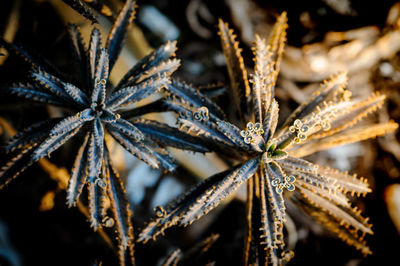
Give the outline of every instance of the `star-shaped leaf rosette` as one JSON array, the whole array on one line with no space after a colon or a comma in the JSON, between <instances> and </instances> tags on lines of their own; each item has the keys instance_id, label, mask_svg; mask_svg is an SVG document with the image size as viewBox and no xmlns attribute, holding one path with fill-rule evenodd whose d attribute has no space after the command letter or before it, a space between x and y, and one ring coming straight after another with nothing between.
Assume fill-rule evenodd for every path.
<instances>
[{"instance_id":1,"label":"star-shaped leaf rosette","mask_svg":"<svg viewBox=\"0 0 400 266\"><path fill-rule=\"evenodd\" d=\"M133 246L133 231L130 216L131 216L123 184L112 166L106 143L106 134L110 135L129 152L154 168L162 168L170 171L174 171L175 165L164 147L169 145L194 151L207 152L207 148L198 145L195 138L176 129L156 121L135 118L129 115L133 122L123 119L124 115L133 112L136 103L170 84L170 76L181 63L175 58L176 42L168 42L144 58L131 68L116 86L112 86L109 76L120 53L126 35L134 17L135 1L127 0L117 18L103 47L100 31L94 28L87 49L77 26L70 25L69 30L76 69L75 77L63 74L43 59L34 58L22 47L2 41L3 45L9 50L18 54L32 65L31 82L24 84L16 84L7 89L10 93L31 100L61 107L64 112L71 115L59 118L55 118L34 124L17 134L10 140L6 150L10 159L0 170L0 188L4 186L28 167L42 158L49 155L75 136L81 138L82 144L78 151L69 181L67 192L67 205L74 206L84 187L88 187L90 217L92 225L96 231L105 222L108 227L115 225L121 250ZM105 198L110 200L113 218L106 217Z\"/></svg>"},{"instance_id":2,"label":"star-shaped leaf rosette","mask_svg":"<svg viewBox=\"0 0 400 266\"><path fill-rule=\"evenodd\" d=\"M227 115L232 122L225 121L220 114L209 109L206 104L196 107L185 101L170 101L168 106L181 114L178 120L181 129L198 136L214 145L224 158L229 158L237 165L231 169L208 178L179 199L168 206L164 214L148 224L140 234L139 241L146 241L159 235L166 229L175 225L187 226L209 212L236 190L240 185L247 183L247 227L244 250L244 260L246 265L279 265L293 256L293 252L286 250L284 240L284 227L286 211L284 198L294 203L302 210L346 242L365 254L371 253L363 238L365 234L372 234L371 226L356 207L352 207L348 195L364 195L371 191L365 179L344 172L314 164L300 158L317 151L378 136L397 129L397 123L374 124L368 123L361 125L355 125L369 114L377 110L384 102L384 95L373 95L365 100L352 100L350 91L345 89L347 78L344 72L324 82L308 101L299 106L281 127L277 128L279 111L278 103L273 97L286 35L286 16L284 12L278 19L267 42L256 35L254 50L255 69L249 80L235 36L226 23L219 21L219 32L231 82L229 94L231 103Z\"/></svg>"}]
</instances>

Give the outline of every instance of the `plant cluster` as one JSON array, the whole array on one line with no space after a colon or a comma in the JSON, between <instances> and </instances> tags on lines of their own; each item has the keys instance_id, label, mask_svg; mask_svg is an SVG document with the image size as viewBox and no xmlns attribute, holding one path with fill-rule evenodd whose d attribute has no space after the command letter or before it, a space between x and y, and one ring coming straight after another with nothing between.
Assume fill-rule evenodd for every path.
<instances>
[{"instance_id":1,"label":"plant cluster","mask_svg":"<svg viewBox=\"0 0 400 266\"><path fill-rule=\"evenodd\" d=\"M99 30L94 25L87 46L78 26L70 23L67 27L73 57L71 61L77 71L73 73L65 73L22 46L1 40L1 45L10 53L16 54L25 60L30 68L25 81L5 87L6 92L28 100L58 107L63 115L36 123L20 131L8 141L5 151L7 158L0 169L0 187L2 188L31 165L45 158L73 138L79 139L80 145L69 177L66 202L69 207L75 206L83 193L88 199L83 201L87 206L91 225L95 231L107 227L114 229L121 264L134 264L134 243L154 240L167 229L176 225L187 226L207 214L232 195L242 185L246 185L246 221L243 263L247 265L282 265L291 259L295 254L285 246L285 224L287 217L286 204L293 205L345 242L368 256L371 252L364 238L366 234L372 234L371 224L351 202L353 197L363 196L372 191L366 179L303 159L305 156L334 147L384 135L395 130L399 126L393 122L379 123L363 122L364 118L378 110L384 104L385 96L377 93L365 99L352 99L352 92L346 89L347 75L343 72L329 78L285 120L280 119L279 104L275 92L286 39L287 17L285 12L278 16L268 36L254 36L254 69L249 73L232 29L221 19L217 25L230 81L225 92L229 99L229 108L222 109L205 93L189 84L174 79L173 73L180 65L180 60L175 58L176 42L169 41L139 61L116 84L108 78L115 67L134 18L136 1L126 0L116 18L104 44ZM231 166L228 170L208 177L165 208L156 208L156 217L135 235L132 224L134 216L126 195L125 186L113 164L109 146L117 142L127 151L150 166L173 173L177 165L167 147L202 153L213 151ZM173 250L163 264L188 263L190 257L206 251L219 237L213 235L188 252ZM95 24L99 22L94 14L95 10L107 13L101 1L62 0ZM176 113L178 128L163 122L148 119L146 114L167 111ZM151 101L138 107L137 103L145 99ZM162 95L160 99L154 100L154 94Z\"/></svg>"}]
</instances>

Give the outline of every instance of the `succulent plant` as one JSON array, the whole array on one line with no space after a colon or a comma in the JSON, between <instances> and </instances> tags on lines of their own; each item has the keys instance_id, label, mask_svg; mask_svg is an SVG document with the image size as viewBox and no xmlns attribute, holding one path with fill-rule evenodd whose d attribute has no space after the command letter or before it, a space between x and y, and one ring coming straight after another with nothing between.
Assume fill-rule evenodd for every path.
<instances>
[{"instance_id":1,"label":"succulent plant","mask_svg":"<svg viewBox=\"0 0 400 266\"><path fill-rule=\"evenodd\" d=\"M78 136L82 141L72 169L67 192L67 205L74 206L84 187L88 187L90 218L92 227L96 230L104 225L109 227L115 226L117 233L121 251L133 248L133 232L130 208L126 199L124 186L112 165L107 145L107 133L111 136L128 151L154 168L163 168L172 172L176 166L163 146L168 145L204 152L209 149L197 145L194 138L162 123L150 120L140 119L132 123L119 115L134 110L135 103L159 91L170 82L170 76L179 65L179 60L175 59L176 42L168 42L144 58L131 68L115 87L110 83L109 76L120 53L126 35L134 17L135 1L127 0L117 18L107 38L105 46L102 42L102 37L98 29L93 28L87 49L77 25L69 25L68 31L71 38L72 50L77 71L71 75L64 74L43 59L36 59L22 47L2 41L3 46L21 56L31 65L30 82L15 84L7 89L9 93L31 100L60 107L68 115L58 118L52 118L32 125L17 134L10 140L6 149L9 160L0 170L0 187L4 186L29 166L52 153L73 137ZM113 218L106 216L105 198L110 200ZM150 139L157 137L155 142Z\"/></svg>"},{"instance_id":2,"label":"succulent plant","mask_svg":"<svg viewBox=\"0 0 400 266\"><path fill-rule=\"evenodd\" d=\"M279 106L274 97L276 83L286 35L286 13L281 14L272 30L268 42L256 35L253 49L255 66L249 82L239 46L232 31L221 19L219 23L219 32L231 83L229 94L230 102L229 123L219 109L211 109L208 98L197 91L197 100L182 96L166 102L169 107L180 114L178 121L181 130L197 136L214 146L216 151L235 164L231 169L208 178L167 207L163 215L150 222L139 235L139 241L145 242L163 233L165 229L177 225L187 226L207 214L243 184L247 186L246 218L247 224L244 251L245 265L279 265L293 256L293 252L285 250L284 227L286 216L285 199L294 203L302 210L335 234L348 244L353 246L364 254L369 254L370 250L363 239L365 234L373 234L367 218L362 217L359 210L351 205L349 194L360 196L371 191L366 180L328 167L319 166L301 158L312 153L339 145L355 142L394 131L399 126L393 122L361 125L357 123L383 105L385 96L376 94L365 100L352 100L350 91L346 90L346 73L339 74L324 82L309 100L300 105L286 120L282 125L278 126Z\"/></svg>"}]
</instances>

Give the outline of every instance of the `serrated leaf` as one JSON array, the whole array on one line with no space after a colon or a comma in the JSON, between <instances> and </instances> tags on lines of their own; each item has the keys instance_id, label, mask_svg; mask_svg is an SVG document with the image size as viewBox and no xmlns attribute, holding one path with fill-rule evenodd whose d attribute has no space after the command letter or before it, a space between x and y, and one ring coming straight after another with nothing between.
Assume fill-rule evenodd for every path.
<instances>
[{"instance_id":1,"label":"serrated leaf","mask_svg":"<svg viewBox=\"0 0 400 266\"><path fill-rule=\"evenodd\" d=\"M54 135L49 137L41 143L39 147L37 147L32 156L32 161L36 161L46 156L48 156L54 151L64 144L65 143L71 138L76 135L83 125L84 122L78 124L75 128L71 128L71 130L62 134Z\"/></svg>"},{"instance_id":2,"label":"serrated leaf","mask_svg":"<svg viewBox=\"0 0 400 266\"><path fill-rule=\"evenodd\" d=\"M173 42L167 41L167 43L163 45L143 58L127 72L124 76L120 81L116 87L118 89L129 86L128 83L133 85L139 81L143 80L142 75L153 68L156 67L171 57L175 56L176 46L176 41Z\"/></svg>"},{"instance_id":3,"label":"serrated leaf","mask_svg":"<svg viewBox=\"0 0 400 266\"><path fill-rule=\"evenodd\" d=\"M90 85L94 87L94 83L96 67L98 62L98 58L100 58L100 54L102 46L102 42L101 35L98 29L97 28L93 28L90 39L89 46L89 64L90 68L91 78L92 81Z\"/></svg>"},{"instance_id":4,"label":"serrated leaf","mask_svg":"<svg viewBox=\"0 0 400 266\"><path fill-rule=\"evenodd\" d=\"M89 106L89 101L87 95L82 91L78 88L72 84L68 83L66 83L65 85L64 83L64 88L68 95L78 104L83 107L85 107Z\"/></svg>"},{"instance_id":5,"label":"serrated leaf","mask_svg":"<svg viewBox=\"0 0 400 266\"><path fill-rule=\"evenodd\" d=\"M269 108L264 116L264 120L262 124L263 126L264 133L263 134L264 139L267 140L271 139L274 136L276 128L278 123L279 113L279 106L276 100L272 98L272 103L271 103Z\"/></svg>"},{"instance_id":6,"label":"serrated leaf","mask_svg":"<svg viewBox=\"0 0 400 266\"><path fill-rule=\"evenodd\" d=\"M279 164L286 169L290 171L306 173L317 174L320 166L316 164L314 164L306 160L299 158L297 158L292 156L288 156L282 160L279 161Z\"/></svg>"},{"instance_id":7,"label":"serrated leaf","mask_svg":"<svg viewBox=\"0 0 400 266\"><path fill-rule=\"evenodd\" d=\"M8 156L11 159L7 159L4 165L0 169L0 190L5 186L31 165L35 162L31 160L34 149L38 146L39 142L36 142L31 145L26 146L22 151L18 151L15 153Z\"/></svg>"},{"instance_id":8,"label":"serrated leaf","mask_svg":"<svg viewBox=\"0 0 400 266\"><path fill-rule=\"evenodd\" d=\"M93 23L98 23L95 15L90 8L85 5L81 0L61 0L68 5L80 14L89 20Z\"/></svg>"},{"instance_id":9,"label":"serrated leaf","mask_svg":"<svg viewBox=\"0 0 400 266\"><path fill-rule=\"evenodd\" d=\"M181 102L189 105L193 107L198 108L205 106L209 110L210 114L214 115L221 119L226 117L223 111L212 101L206 96L202 94L202 93L191 86L175 80L172 80L172 83L167 86L166 92Z\"/></svg>"},{"instance_id":10,"label":"serrated leaf","mask_svg":"<svg viewBox=\"0 0 400 266\"><path fill-rule=\"evenodd\" d=\"M133 243L132 245L129 245L126 250L125 250L120 247L118 251L119 263L122 266L135 266L134 247Z\"/></svg>"},{"instance_id":11,"label":"serrated leaf","mask_svg":"<svg viewBox=\"0 0 400 266\"><path fill-rule=\"evenodd\" d=\"M31 85L29 84L23 85L25 84L15 84L8 88L7 89L10 93L26 99L35 101L45 103L56 105L63 105L65 104L65 100L51 93L45 92L37 89Z\"/></svg>"},{"instance_id":12,"label":"serrated leaf","mask_svg":"<svg viewBox=\"0 0 400 266\"><path fill-rule=\"evenodd\" d=\"M134 142L136 142L140 141L144 139L144 136L142 132L138 128L128 121L124 119L120 118L118 120L112 121L107 122L106 125L107 129L111 131L116 131L123 135L129 139Z\"/></svg>"},{"instance_id":13,"label":"serrated leaf","mask_svg":"<svg viewBox=\"0 0 400 266\"><path fill-rule=\"evenodd\" d=\"M126 82L125 86L130 86L139 83L154 79L161 75L161 76L165 76L169 77L180 65L180 60L173 58L175 59L169 59L160 63L160 64L155 66L148 70L140 74L140 75L137 80L133 79Z\"/></svg>"},{"instance_id":14,"label":"serrated leaf","mask_svg":"<svg viewBox=\"0 0 400 266\"><path fill-rule=\"evenodd\" d=\"M107 173L105 176L107 187L108 197L110 198L111 208L114 215L115 221L115 226L117 230L119 243L120 243L120 249L125 250L129 247L134 246L133 237L133 227L131 221L131 211L126 197L126 193L124 189L124 186L118 174L112 166L110 160L108 156L108 151L106 151L106 155Z\"/></svg>"},{"instance_id":15,"label":"serrated leaf","mask_svg":"<svg viewBox=\"0 0 400 266\"><path fill-rule=\"evenodd\" d=\"M95 61L96 61L96 67L94 75L94 79L93 90L91 96L91 102L92 104L96 104L97 106L101 106L104 104L106 96L106 88L108 80L109 72L109 60L108 55L105 49L101 48L98 56Z\"/></svg>"},{"instance_id":16,"label":"serrated leaf","mask_svg":"<svg viewBox=\"0 0 400 266\"><path fill-rule=\"evenodd\" d=\"M160 112L164 112L168 111L168 108L166 103L165 105L165 101L162 97L161 99L155 101L148 104L141 105L140 107L137 107L133 109L126 110L120 109L119 112L123 118L128 119L133 119L142 115L151 113L155 112L159 113Z\"/></svg>"},{"instance_id":17,"label":"serrated leaf","mask_svg":"<svg viewBox=\"0 0 400 266\"><path fill-rule=\"evenodd\" d=\"M190 191L186 193L184 197L180 199L169 207L165 216L158 218L154 221L150 222L144 230L140 233L138 241L143 242L147 242L150 238L154 238L168 228L175 225L186 225L190 224L213 209L224 199L231 193L235 191L239 186L253 175L257 169L259 164L259 159L255 158L248 161L231 172L224 172L213 176L209 178Z\"/></svg>"},{"instance_id":18,"label":"serrated leaf","mask_svg":"<svg viewBox=\"0 0 400 266\"><path fill-rule=\"evenodd\" d=\"M266 163L265 157L263 157L264 165L264 174L266 179L265 182L266 186L268 186L268 190L272 190L272 186L271 184L272 180L278 178L281 180L285 180L285 176L286 176L279 164L273 161L273 162ZM270 193L270 191L266 191L269 204L271 204L271 208L273 209L274 217L279 220L283 221L285 218L285 208L283 199L281 193Z\"/></svg>"},{"instance_id":19,"label":"serrated leaf","mask_svg":"<svg viewBox=\"0 0 400 266\"><path fill-rule=\"evenodd\" d=\"M112 93L107 100L106 105L110 110L117 110L125 106L133 104L158 91L169 82L169 77L165 75L161 75L153 79L148 80L137 85L120 89Z\"/></svg>"},{"instance_id":20,"label":"serrated leaf","mask_svg":"<svg viewBox=\"0 0 400 266\"><path fill-rule=\"evenodd\" d=\"M273 56L273 53L270 46L267 46L265 40L256 35L255 46L253 49L255 65L255 73L251 75L252 91L252 97L253 109L255 117L255 122L263 123L264 119L265 114L266 115L271 104L274 96L274 90L278 74L276 71L275 66L276 62L272 60Z\"/></svg>"},{"instance_id":21,"label":"serrated leaf","mask_svg":"<svg viewBox=\"0 0 400 266\"><path fill-rule=\"evenodd\" d=\"M272 174L273 170L267 165L264 176L260 171L259 190L260 197L261 227L258 229L262 232L260 245L264 248L264 252L258 255L269 265L280 265L282 262L282 255L281 255L285 245L283 238L283 228L285 220L285 206L282 194L276 192L271 183L274 177Z\"/></svg>"},{"instance_id":22,"label":"serrated leaf","mask_svg":"<svg viewBox=\"0 0 400 266\"><path fill-rule=\"evenodd\" d=\"M119 55L125 39L128 31L133 20L135 15L135 11L136 1L134 0L126 0L124 5L118 15L111 29L107 38L106 44L106 48L108 51L110 62L110 69L112 69Z\"/></svg>"},{"instance_id":23,"label":"serrated leaf","mask_svg":"<svg viewBox=\"0 0 400 266\"><path fill-rule=\"evenodd\" d=\"M106 187L102 188L97 182L90 182L88 185L89 210L90 214L91 227L93 227L94 231L102 227L101 223L106 213L105 206L105 199L107 192L105 191Z\"/></svg>"},{"instance_id":24,"label":"serrated leaf","mask_svg":"<svg viewBox=\"0 0 400 266\"><path fill-rule=\"evenodd\" d=\"M108 130L111 135L115 138L118 143L126 149L126 150L139 159L143 161L149 165L154 168L159 168L159 163L152 150L148 147L140 142L132 142L132 140L119 132L114 130Z\"/></svg>"},{"instance_id":25,"label":"serrated leaf","mask_svg":"<svg viewBox=\"0 0 400 266\"><path fill-rule=\"evenodd\" d=\"M23 149L24 147L40 143L40 141L45 139L48 135L49 130L50 130L60 121L59 117L54 119L51 119L36 123L26 128L18 133L14 136L7 142L7 146L4 150L8 153L15 151L17 149Z\"/></svg>"},{"instance_id":26,"label":"serrated leaf","mask_svg":"<svg viewBox=\"0 0 400 266\"><path fill-rule=\"evenodd\" d=\"M244 113L248 112L246 99L250 94L250 88L247 76L247 72L244 65L243 59L241 55L241 50L239 47L239 43L235 40L236 36L233 34L233 30L229 29L228 24L223 22L220 18L218 26L219 28L219 33L224 54L231 83L229 93L232 104L232 107L236 110L232 111L241 118L244 118Z\"/></svg>"},{"instance_id":27,"label":"serrated leaf","mask_svg":"<svg viewBox=\"0 0 400 266\"><path fill-rule=\"evenodd\" d=\"M185 118L187 117L179 117L177 121L179 126L179 130L185 131L186 133L195 135L205 139L209 141L215 141L222 144L230 147L234 147L234 143L228 138L217 130L216 125L210 122L201 122L197 120L191 119L191 117Z\"/></svg>"},{"instance_id":28,"label":"serrated leaf","mask_svg":"<svg viewBox=\"0 0 400 266\"><path fill-rule=\"evenodd\" d=\"M298 190L300 192L301 196L305 198L309 203L317 207L322 211L326 212L336 220L340 223L346 226L346 228L352 227L365 233L372 234L371 226L368 222L368 219L364 218L360 215L361 211L358 211L355 207L354 209L349 206L347 207L342 206L338 206L333 203L328 199L321 197L307 189L300 186Z\"/></svg>"},{"instance_id":29,"label":"serrated leaf","mask_svg":"<svg viewBox=\"0 0 400 266\"><path fill-rule=\"evenodd\" d=\"M319 167L318 172L323 175L335 180L336 184L340 187L338 188L345 193L349 192L352 195L357 194L358 196L363 195L371 192L367 180L363 178L357 178L356 174L351 175L347 172L342 172L336 169L333 169L329 167L323 166L325 167Z\"/></svg>"},{"instance_id":30,"label":"serrated leaf","mask_svg":"<svg viewBox=\"0 0 400 266\"><path fill-rule=\"evenodd\" d=\"M253 150L251 145L247 144L244 142L244 138L240 135L241 130L234 125L228 122L221 120L217 120L216 124L218 125L217 130L224 134L229 140L240 148L241 148L247 151Z\"/></svg>"},{"instance_id":31,"label":"serrated leaf","mask_svg":"<svg viewBox=\"0 0 400 266\"><path fill-rule=\"evenodd\" d=\"M92 128L90 137L88 143L88 150L87 154L88 160L88 181L92 183L99 177L101 170L102 163L104 154L104 129L100 119L96 118L92 123Z\"/></svg>"},{"instance_id":32,"label":"serrated leaf","mask_svg":"<svg viewBox=\"0 0 400 266\"><path fill-rule=\"evenodd\" d=\"M336 220L330 215L326 212L323 211L317 206L309 204L305 199L301 197L299 193L294 193L295 199L293 202L305 213L309 215L328 230L332 232L336 235L343 241L347 244L355 247L356 249L361 251L365 255L372 254L370 248L366 245L366 241L363 239L365 234L359 234L359 230L349 230L349 228L344 227L342 222Z\"/></svg>"},{"instance_id":33,"label":"serrated leaf","mask_svg":"<svg viewBox=\"0 0 400 266\"><path fill-rule=\"evenodd\" d=\"M49 135L50 136L56 136L62 134L64 134L72 130L86 122L94 119L93 111L88 108L80 112L75 115L66 117L58 123L50 130Z\"/></svg>"},{"instance_id":34,"label":"serrated leaf","mask_svg":"<svg viewBox=\"0 0 400 266\"><path fill-rule=\"evenodd\" d=\"M86 184L88 171L88 149L89 147L88 143L91 133L92 132L87 132L83 142L77 153L73 167L71 171L71 177L70 175L67 191L67 205L70 207L74 206L82 191L85 184Z\"/></svg>"},{"instance_id":35,"label":"serrated leaf","mask_svg":"<svg viewBox=\"0 0 400 266\"><path fill-rule=\"evenodd\" d=\"M323 83L317 91L315 91L312 97L304 103L297 107L295 111L287 118L282 128L283 129L288 126L292 125L296 119L300 119L300 120L311 113L315 111L316 107L320 105L321 103L326 102L337 93L337 91L341 90L346 86L347 82L347 72L343 72L339 74L331 77Z\"/></svg>"},{"instance_id":36,"label":"serrated leaf","mask_svg":"<svg viewBox=\"0 0 400 266\"><path fill-rule=\"evenodd\" d=\"M353 126L358 123L363 119L380 108L383 104L385 99L385 95L373 94L365 100L359 101L355 101L346 109L342 110L329 121L330 125L330 130L322 130L309 136L308 140L323 138L334 134L344 130Z\"/></svg>"},{"instance_id":37,"label":"serrated leaf","mask_svg":"<svg viewBox=\"0 0 400 266\"><path fill-rule=\"evenodd\" d=\"M144 119L140 119L138 120L133 120L132 123L142 132L149 138L161 145L169 146L181 149L194 151L195 152L200 152L204 153L209 151L209 149L201 143L201 140L185 133L181 131L176 128L171 127L166 124L157 121Z\"/></svg>"},{"instance_id":38,"label":"serrated leaf","mask_svg":"<svg viewBox=\"0 0 400 266\"><path fill-rule=\"evenodd\" d=\"M288 150L289 154L293 156L299 157L303 157L316 152L332 148L337 146L349 144L387 134L393 132L398 128L398 124L393 122L387 122L389 123L373 124L368 124L349 129L324 138L320 139L311 140L301 145L297 145Z\"/></svg>"},{"instance_id":39,"label":"serrated leaf","mask_svg":"<svg viewBox=\"0 0 400 266\"><path fill-rule=\"evenodd\" d=\"M287 16L286 12L282 12L280 16L277 19L269 35L268 41L268 45L270 48L273 56L271 60L275 62L274 67L274 75L272 79L276 81L277 77L276 77L278 74L280 70L280 63L282 58L284 47L284 46L286 39L286 30L288 26L287 21Z\"/></svg>"},{"instance_id":40,"label":"serrated leaf","mask_svg":"<svg viewBox=\"0 0 400 266\"><path fill-rule=\"evenodd\" d=\"M56 77L50 74L45 72L40 71L38 72L32 72L31 75L32 77L35 81L41 88L44 92L49 92L56 96L57 98L65 104L71 104L75 103L74 99L66 92L64 88L66 84Z\"/></svg>"}]
</instances>

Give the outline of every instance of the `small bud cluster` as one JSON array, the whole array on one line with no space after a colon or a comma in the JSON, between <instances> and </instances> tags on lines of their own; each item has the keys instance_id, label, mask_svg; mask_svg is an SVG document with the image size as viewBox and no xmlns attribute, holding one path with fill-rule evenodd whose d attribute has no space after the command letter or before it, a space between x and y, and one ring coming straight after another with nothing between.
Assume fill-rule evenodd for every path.
<instances>
[{"instance_id":1,"label":"small bud cluster","mask_svg":"<svg viewBox=\"0 0 400 266\"><path fill-rule=\"evenodd\" d=\"M209 112L207 107L203 106L199 108L198 111L194 112L193 115L194 119L200 121L208 121L209 119Z\"/></svg>"},{"instance_id":2,"label":"small bud cluster","mask_svg":"<svg viewBox=\"0 0 400 266\"><path fill-rule=\"evenodd\" d=\"M165 209L161 206L158 206L154 207L153 211L155 212L156 216L160 218L165 217L167 213Z\"/></svg>"},{"instance_id":3,"label":"small bud cluster","mask_svg":"<svg viewBox=\"0 0 400 266\"><path fill-rule=\"evenodd\" d=\"M99 80L99 79L96 78L95 83L96 85L99 84L105 85L106 84L106 80L104 79Z\"/></svg>"},{"instance_id":4,"label":"small bud cluster","mask_svg":"<svg viewBox=\"0 0 400 266\"><path fill-rule=\"evenodd\" d=\"M240 133L240 135L244 138L244 142L247 144L254 143L255 139L254 141L253 134L254 134L261 137L264 132L264 131L260 122L259 124L258 122L254 124L252 122L248 122L246 128L246 130L242 130Z\"/></svg>"},{"instance_id":5,"label":"small bud cluster","mask_svg":"<svg viewBox=\"0 0 400 266\"><path fill-rule=\"evenodd\" d=\"M295 133L293 132L297 132L297 135L294 140L295 140L296 143L300 143L302 141L306 140L307 136L308 131L309 133L310 127L307 125L303 124L302 120L296 119L293 125L289 127L289 131Z\"/></svg>"},{"instance_id":6,"label":"small bud cluster","mask_svg":"<svg viewBox=\"0 0 400 266\"><path fill-rule=\"evenodd\" d=\"M95 184L99 186L100 188L105 189L106 189L107 185L103 179L99 177L100 178L98 178L95 180Z\"/></svg>"},{"instance_id":7,"label":"small bud cluster","mask_svg":"<svg viewBox=\"0 0 400 266\"><path fill-rule=\"evenodd\" d=\"M113 218L109 217L105 216L107 217L104 217L102 221L103 225L104 226L109 228L114 226L115 222Z\"/></svg>"},{"instance_id":8,"label":"small bud cluster","mask_svg":"<svg viewBox=\"0 0 400 266\"><path fill-rule=\"evenodd\" d=\"M273 187L275 187L276 192L280 194L282 193L285 188L289 191L293 191L295 190L295 186L294 183L296 180L296 178L295 177L291 175L292 176L285 176L284 180L281 180L281 178L275 178L271 183Z\"/></svg>"}]
</instances>

